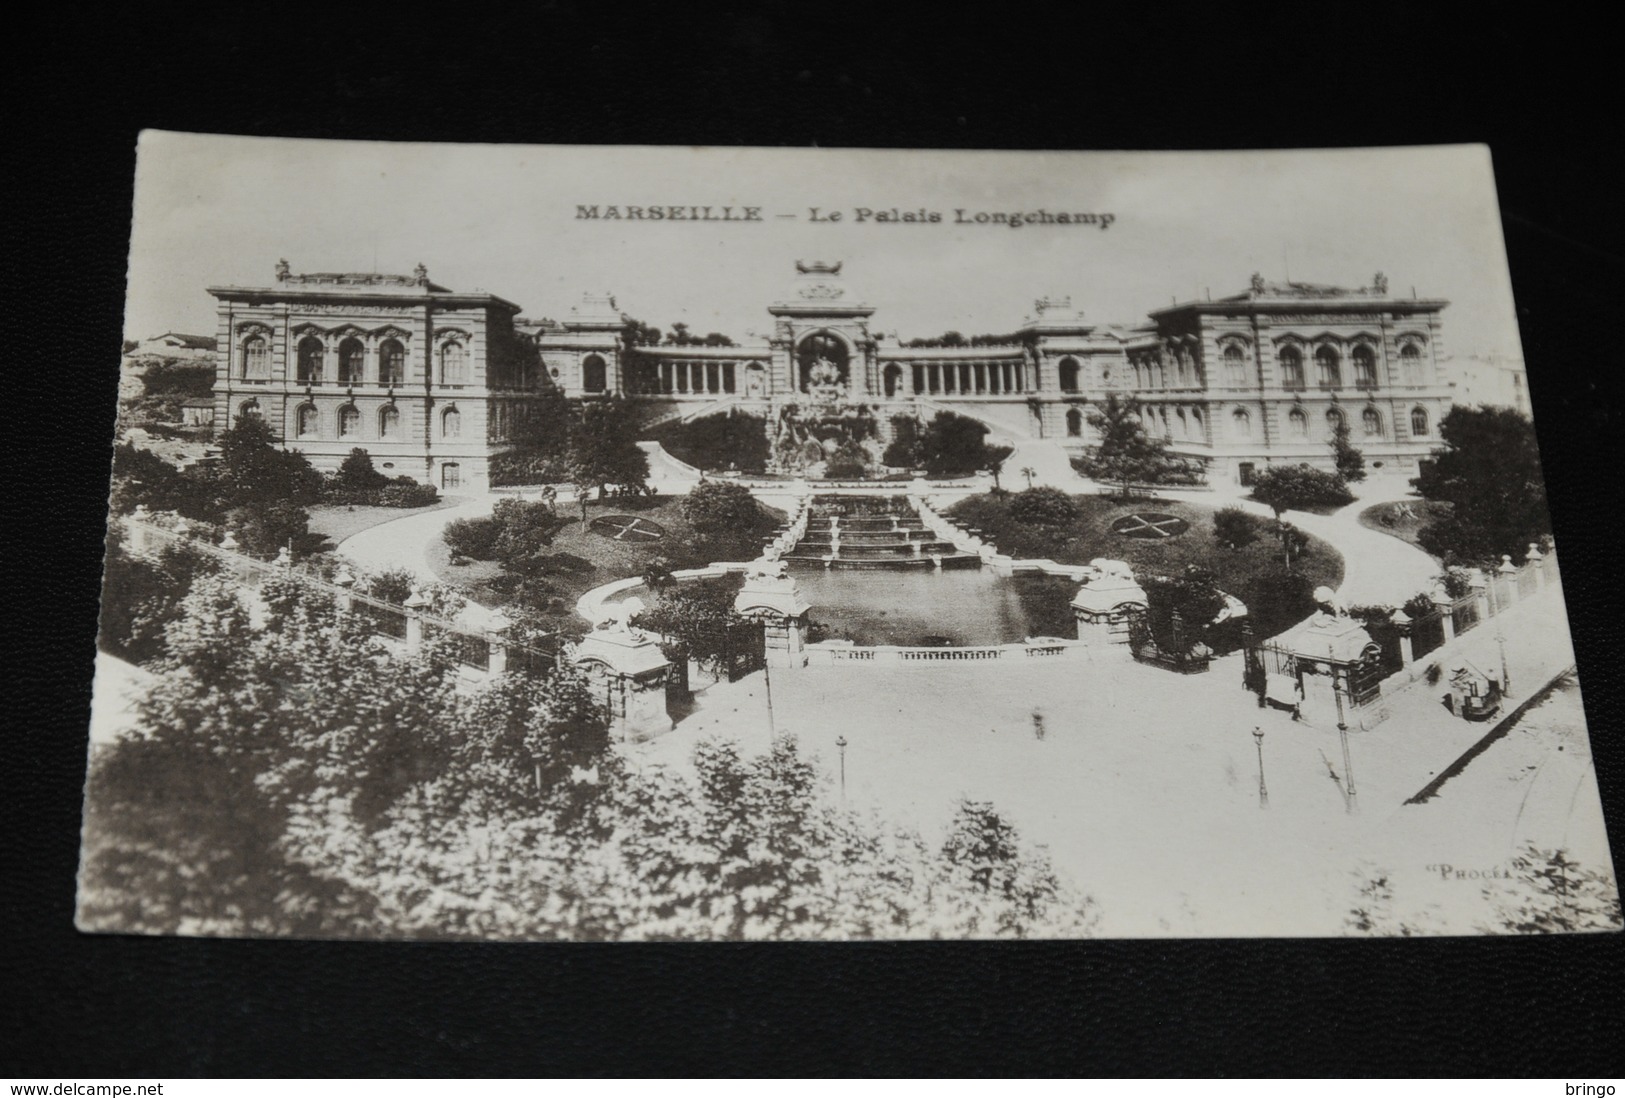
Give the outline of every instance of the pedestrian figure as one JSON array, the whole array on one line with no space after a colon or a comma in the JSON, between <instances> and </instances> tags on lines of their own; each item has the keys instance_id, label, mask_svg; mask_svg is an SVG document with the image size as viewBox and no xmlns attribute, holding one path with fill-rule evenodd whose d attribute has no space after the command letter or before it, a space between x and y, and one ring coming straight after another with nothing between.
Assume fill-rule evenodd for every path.
<instances>
[{"instance_id":1,"label":"pedestrian figure","mask_svg":"<svg viewBox=\"0 0 1625 1098\"><path fill-rule=\"evenodd\" d=\"M1035 708L1032 713L1032 719L1034 731L1036 739L1042 741L1045 737L1045 728L1044 717L1041 709Z\"/></svg>"}]
</instances>

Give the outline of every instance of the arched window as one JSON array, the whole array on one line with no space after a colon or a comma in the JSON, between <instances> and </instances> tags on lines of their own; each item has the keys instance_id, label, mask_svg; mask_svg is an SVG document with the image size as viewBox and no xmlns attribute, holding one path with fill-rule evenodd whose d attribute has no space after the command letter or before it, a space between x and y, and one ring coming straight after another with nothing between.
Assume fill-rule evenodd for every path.
<instances>
[{"instance_id":1,"label":"arched window","mask_svg":"<svg viewBox=\"0 0 1625 1098\"><path fill-rule=\"evenodd\" d=\"M1199 440L1205 440L1206 435L1203 423L1203 418L1200 410L1194 409L1191 412L1192 438Z\"/></svg>"},{"instance_id":2,"label":"arched window","mask_svg":"<svg viewBox=\"0 0 1625 1098\"><path fill-rule=\"evenodd\" d=\"M393 405L386 405L379 411L379 437L386 439L399 437L400 417L398 409Z\"/></svg>"},{"instance_id":3,"label":"arched window","mask_svg":"<svg viewBox=\"0 0 1625 1098\"><path fill-rule=\"evenodd\" d=\"M1062 392L1074 393L1079 391L1080 366L1077 360L1071 357L1066 357L1061 360L1058 367L1059 382Z\"/></svg>"},{"instance_id":4,"label":"arched window","mask_svg":"<svg viewBox=\"0 0 1625 1098\"><path fill-rule=\"evenodd\" d=\"M255 336L244 342L242 350L242 378L250 380L265 380L269 378L269 358L267 342L263 337Z\"/></svg>"},{"instance_id":5,"label":"arched window","mask_svg":"<svg viewBox=\"0 0 1625 1098\"><path fill-rule=\"evenodd\" d=\"M1337 430L1345 425L1346 421L1344 416L1340 409L1334 407L1328 409L1325 414L1328 430L1328 434L1334 434Z\"/></svg>"},{"instance_id":6,"label":"arched window","mask_svg":"<svg viewBox=\"0 0 1625 1098\"><path fill-rule=\"evenodd\" d=\"M604 359L597 355L589 355L582 363L582 386L584 391L595 393L605 391L607 383L607 371Z\"/></svg>"},{"instance_id":7,"label":"arched window","mask_svg":"<svg viewBox=\"0 0 1625 1098\"><path fill-rule=\"evenodd\" d=\"M1081 437L1083 430L1083 414L1076 408L1068 410L1065 417L1067 436L1072 437Z\"/></svg>"},{"instance_id":8,"label":"arched window","mask_svg":"<svg viewBox=\"0 0 1625 1098\"><path fill-rule=\"evenodd\" d=\"M459 410L454 406L446 409L442 415L442 437L448 439L461 437L461 418Z\"/></svg>"},{"instance_id":9,"label":"arched window","mask_svg":"<svg viewBox=\"0 0 1625 1098\"><path fill-rule=\"evenodd\" d=\"M1232 432L1235 438L1247 439L1252 437L1250 414L1245 410L1238 408L1232 412Z\"/></svg>"},{"instance_id":10,"label":"arched window","mask_svg":"<svg viewBox=\"0 0 1625 1098\"><path fill-rule=\"evenodd\" d=\"M1355 369L1355 384L1359 389L1375 389L1377 385L1376 357L1373 349L1369 346L1362 344L1356 346L1351 353Z\"/></svg>"},{"instance_id":11,"label":"arched window","mask_svg":"<svg viewBox=\"0 0 1625 1098\"><path fill-rule=\"evenodd\" d=\"M257 400L249 400L239 406L238 415L239 420L245 419L251 417L257 417L261 415L261 409Z\"/></svg>"},{"instance_id":12,"label":"arched window","mask_svg":"<svg viewBox=\"0 0 1625 1098\"><path fill-rule=\"evenodd\" d=\"M1382 434L1382 422L1380 413L1375 408L1366 408L1362 414L1362 420L1364 435L1368 438L1380 438Z\"/></svg>"},{"instance_id":13,"label":"arched window","mask_svg":"<svg viewBox=\"0 0 1625 1098\"><path fill-rule=\"evenodd\" d=\"M387 385L402 384L405 380L405 348L398 340L391 338L384 341L380 346L379 352L380 372L380 383Z\"/></svg>"},{"instance_id":14,"label":"arched window","mask_svg":"<svg viewBox=\"0 0 1625 1098\"><path fill-rule=\"evenodd\" d=\"M1411 435L1418 437L1426 437L1429 432L1429 417L1426 409L1418 405L1411 411L1410 418Z\"/></svg>"},{"instance_id":15,"label":"arched window","mask_svg":"<svg viewBox=\"0 0 1625 1098\"><path fill-rule=\"evenodd\" d=\"M1418 386L1424 384L1422 355L1420 346L1412 342L1408 342L1401 347L1400 356L1402 375L1405 384L1409 386Z\"/></svg>"},{"instance_id":16,"label":"arched window","mask_svg":"<svg viewBox=\"0 0 1625 1098\"><path fill-rule=\"evenodd\" d=\"M466 371L465 350L461 342L449 341L440 347L440 371L442 384L451 385L466 384Z\"/></svg>"},{"instance_id":17,"label":"arched window","mask_svg":"<svg viewBox=\"0 0 1625 1098\"><path fill-rule=\"evenodd\" d=\"M324 347L321 340L314 336L308 336L300 340L297 347L297 381L306 384L321 384L323 380Z\"/></svg>"},{"instance_id":18,"label":"arched window","mask_svg":"<svg viewBox=\"0 0 1625 1098\"><path fill-rule=\"evenodd\" d=\"M319 414L317 408L310 404L304 404L297 409L296 416L296 436L302 438L315 438L319 431Z\"/></svg>"},{"instance_id":19,"label":"arched window","mask_svg":"<svg viewBox=\"0 0 1625 1098\"><path fill-rule=\"evenodd\" d=\"M1181 408L1176 410L1176 416L1178 424L1178 436L1183 439L1187 439L1191 437L1190 426L1185 410Z\"/></svg>"},{"instance_id":20,"label":"arched window","mask_svg":"<svg viewBox=\"0 0 1625 1098\"><path fill-rule=\"evenodd\" d=\"M902 371L900 366L894 363L887 366L883 373L884 395L889 398L899 395Z\"/></svg>"},{"instance_id":21,"label":"arched window","mask_svg":"<svg viewBox=\"0 0 1625 1098\"><path fill-rule=\"evenodd\" d=\"M1340 357L1337 351L1329 345L1323 345L1315 351L1315 360L1317 367L1317 378L1319 387L1334 389L1341 387L1341 374Z\"/></svg>"},{"instance_id":22,"label":"arched window","mask_svg":"<svg viewBox=\"0 0 1625 1098\"><path fill-rule=\"evenodd\" d=\"M1233 387L1243 387L1246 383L1246 362L1245 353L1239 345L1232 344L1225 347L1222 356L1225 380L1225 385Z\"/></svg>"},{"instance_id":23,"label":"arched window","mask_svg":"<svg viewBox=\"0 0 1625 1098\"><path fill-rule=\"evenodd\" d=\"M449 462L441 464L441 472L442 488L450 489L460 487L460 464L455 462Z\"/></svg>"},{"instance_id":24,"label":"arched window","mask_svg":"<svg viewBox=\"0 0 1625 1098\"><path fill-rule=\"evenodd\" d=\"M1289 414L1288 420L1289 424L1289 432L1292 437L1298 439L1306 439L1308 435L1308 418L1305 412L1300 408L1293 408Z\"/></svg>"},{"instance_id":25,"label":"arched window","mask_svg":"<svg viewBox=\"0 0 1625 1098\"><path fill-rule=\"evenodd\" d=\"M343 385L355 385L364 383L365 349L360 339L348 338L341 342L339 350L339 383Z\"/></svg>"},{"instance_id":26,"label":"arched window","mask_svg":"<svg viewBox=\"0 0 1625 1098\"><path fill-rule=\"evenodd\" d=\"M354 405L346 405L338 412L338 433L341 438L355 437L360 434L360 413Z\"/></svg>"},{"instance_id":27,"label":"arched window","mask_svg":"<svg viewBox=\"0 0 1625 1098\"><path fill-rule=\"evenodd\" d=\"M1305 388L1304 368L1302 354L1296 346L1288 346L1281 349L1279 356L1282 372L1282 386L1290 390Z\"/></svg>"}]
</instances>

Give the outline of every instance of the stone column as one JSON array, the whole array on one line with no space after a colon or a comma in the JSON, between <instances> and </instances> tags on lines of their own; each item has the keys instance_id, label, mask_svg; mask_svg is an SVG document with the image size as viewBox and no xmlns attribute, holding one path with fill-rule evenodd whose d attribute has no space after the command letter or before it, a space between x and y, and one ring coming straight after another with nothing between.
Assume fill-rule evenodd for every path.
<instances>
[{"instance_id":1,"label":"stone column","mask_svg":"<svg viewBox=\"0 0 1625 1098\"><path fill-rule=\"evenodd\" d=\"M356 581L355 575L346 567L341 567L335 576L333 582L340 589L336 598L337 608L342 613L348 613L353 607L353 588Z\"/></svg>"},{"instance_id":2,"label":"stone column","mask_svg":"<svg viewBox=\"0 0 1625 1098\"><path fill-rule=\"evenodd\" d=\"M743 616L763 623L766 659L773 668L800 669L807 665L806 649L810 606L801 599L797 586L783 562L771 562L761 566L753 566L735 600L734 610Z\"/></svg>"},{"instance_id":3,"label":"stone column","mask_svg":"<svg viewBox=\"0 0 1625 1098\"><path fill-rule=\"evenodd\" d=\"M1440 614L1445 644L1454 640L1456 634L1452 612L1452 602L1440 592L1433 597L1433 603L1436 610Z\"/></svg>"},{"instance_id":4,"label":"stone column","mask_svg":"<svg viewBox=\"0 0 1625 1098\"><path fill-rule=\"evenodd\" d=\"M603 623L580 642L570 656L594 684L593 694L606 702L611 734L627 740L643 740L670 730L673 722L666 706L666 680L671 665L652 638L620 621Z\"/></svg>"},{"instance_id":5,"label":"stone column","mask_svg":"<svg viewBox=\"0 0 1625 1098\"><path fill-rule=\"evenodd\" d=\"M1534 568L1538 587L1543 587L1547 584L1546 570L1544 566L1544 556L1536 543L1528 543L1527 561L1529 565Z\"/></svg>"},{"instance_id":6,"label":"stone column","mask_svg":"<svg viewBox=\"0 0 1625 1098\"><path fill-rule=\"evenodd\" d=\"M487 623L486 636L488 647L488 677L493 680L500 679L505 672L507 652L506 631L513 623L500 611L496 611Z\"/></svg>"},{"instance_id":7,"label":"stone column","mask_svg":"<svg viewBox=\"0 0 1625 1098\"><path fill-rule=\"evenodd\" d=\"M428 606L428 600L415 588L403 604L406 614L406 632L405 643L408 651L415 652L421 648L423 641L423 622L421 614L424 608Z\"/></svg>"},{"instance_id":8,"label":"stone column","mask_svg":"<svg viewBox=\"0 0 1625 1098\"><path fill-rule=\"evenodd\" d=\"M1396 609L1390 620L1398 632L1403 665L1408 666L1414 662L1413 644L1411 630L1413 619L1402 609Z\"/></svg>"},{"instance_id":9,"label":"stone column","mask_svg":"<svg viewBox=\"0 0 1625 1098\"><path fill-rule=\"evenodd\" d=\"M1502 555L1502 562L1496 571L1506 580L1505 585L1508 593L1507 602L1508 607L1512 606L1519 600L1520 594L1518 579L1518 568L1511 563L1510 555Z\"/></svg>"},{"instance_id":10,"label":"stone column","mask_svg":"<svg viewBox=\"0 0 1625 1098\"><path fill-rule=\"evenodd\" d=\"M1148 597L1125 566L1122 570L1104 571L1099 569L1085 582L1071 603L1077 627L1078 639L1087 643L1091 656L1097 658L1127 659L1132 655L1129 643L1129 628L1133 615L1144 612Z\"/></svg>"}]
</instances>

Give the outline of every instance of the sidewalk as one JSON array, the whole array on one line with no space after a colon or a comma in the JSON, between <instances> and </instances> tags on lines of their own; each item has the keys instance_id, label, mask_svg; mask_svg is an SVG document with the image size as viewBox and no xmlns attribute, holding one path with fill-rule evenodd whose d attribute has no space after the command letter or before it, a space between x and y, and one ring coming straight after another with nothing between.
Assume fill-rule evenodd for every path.
<instances>
[{"instance_id":1,"label":"sidewalk","mask_svg":"<svg viewBox=\"0 0 1625 1098\"><path fill-rule=\"evenodd\" d=\"M1412 682L1397 675L1384 682L1384 695L1370 707L1370 716L1387 709L1387 719L1363 731L1352 714L1348 736L1357 792L1362 802L1390 807L1404 803L1493 730L1497 724L1575 663L1561 590L1550 585L1419 660L1406 670L1416 675ZM1503 642L1511 688L1497 720L1470 723L1443 707L1444 684L1428 685L1423 671L1432 664L1445 671L1464 660L1499 677ZM1327 756L1340 764L1341 742L1336 728L1305 724L1301 725ZM1494 759L1487 755L1474 759L1468 766L1494 766Z\"/></svg>"}]
</instances>

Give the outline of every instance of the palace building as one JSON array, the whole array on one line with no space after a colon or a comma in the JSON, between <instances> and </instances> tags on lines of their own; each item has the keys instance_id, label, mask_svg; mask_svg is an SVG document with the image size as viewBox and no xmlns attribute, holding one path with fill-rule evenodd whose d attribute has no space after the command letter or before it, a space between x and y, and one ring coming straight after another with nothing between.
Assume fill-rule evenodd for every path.
<instances>
[{"instance_id":1,"label":"palace building","mask_svg":"<svg viewBox=\"0 0 1625 1098\"><path fill-rule=\"evenodd\" d=\"M1357 290L1253 277L1247 291L1219 299L1174 304L1148 314L1148 323L1128 327L1092 324L1066 297L1040 297L1030 318L1004 335L901 341L872 325L877 308L852 296L838 263L800 263L789 291L767 306L772 333L740 344L645 342L609 295L589 295L563 320L526 321L515 304L486 293L457 293L430 282L422 266L412 275L292 274L283 262L271 288L212 287L219 314L216 425L244 414L261 414L320 468L333 468L354 447L366 448L380 468L452 489L484 487L491 457L509 447L541 391L555 386L570 398L622 394L646 409L646 426L735 409L770 418L818 392L870 407L885 431L893 417L948 410L980 420L1005 441L1050 440L1075 453L1096 443L1088 412L1115 393L1176 453L1208 462L1210 476L1242 480L1267 464L1308 462L1330 467L1329 438L1341 422L1372 467L1411 470L1438 445L1438 423L1450 406L1451 387L1442 373L1441 300L1392 296L1382 274Z\"/></svg>"}]
</instances>

